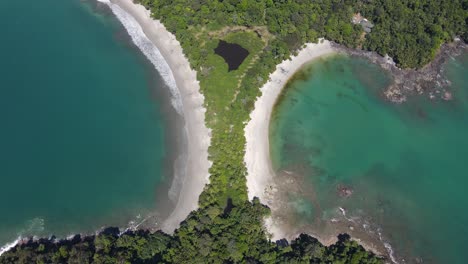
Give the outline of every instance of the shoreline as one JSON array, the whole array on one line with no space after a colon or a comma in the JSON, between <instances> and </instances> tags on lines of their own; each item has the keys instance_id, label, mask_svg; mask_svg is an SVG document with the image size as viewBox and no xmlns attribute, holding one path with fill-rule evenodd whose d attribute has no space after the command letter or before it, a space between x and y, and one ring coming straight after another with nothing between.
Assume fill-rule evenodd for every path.
<instances>
[{"instance_id":1,"label":"shoreline","mask_svg":"<svg viewBox=\"0 0 468 264\"><path fill-rule=\"evenodd\" d=\"M262 95L256 99L254 110L250 113L250 120L245 128L246 146L246 150L244 158L247 170L247 179L248 197L250 201L257 196L262 203L268 205L274 212L275 208L275 203L268 194L268 188L272 188L271 184L274 180L275 176L270 157L269 134L269 128L271 116L274 106L284 87L290 78L300 69L306 64L316 59L324 56L339 53L332 46L331 42L322 39L316 44L312 43L306 44L305 48L301 49L296 56L292 56L289 60L285 60L276 66L276 70L269 75L269 81L260 88ZM272 235L273 240L284 238L288 239L292 237L276 225L268 218L266 222L267 229Z\"/></svg>"},{"instance_id":2,"label":"shoreline","mask_svg":"<svg viewBox=\"0 0 468 264\"><path fill-rule=\"evenodd\" d=\"M398 67L391 57L386 56L384 57L375 52L362 50L358 49L348 48L336 43L332 43L333 47L337 50L346 54L369 60L373 64L377 65L390 74L393 83L386 88L382 94L383 98L393 103L399 104L403 103L413 96L423 96L434 101L438 100L449 101L453 99L451 83L445 76L444 71L444 67L450 59L459 56L468 50L468 45L462 40L458 38L454 38L453 42L449 43L445 43L441 45L437 53L431 62L419 69L403 69Z\"/></svg>"},{"instance_id":3,"label":"shoreline","mask_svg":"<svg viewBox=\"0 0 468 264\"><path fill-rule=\"evenodd\" d=\"M289 60L284 61L277 65L275 71L271 74L268 82L261 89L262 95L256 99L254 110L250 113L250 120L245 128L246 148L244 159L247 169L247 184L249 201L258 196L260 201L271 209L271 215L264 220L264 225L272 240L285 239L292 241L302 233L308 234L316 238L324 245L328 246L337 242L337 235L341 233L347 233L351 235L352 240L356 241L366 249L386 258L389 263L398 263L401 259L381 232L378 227L372 231L379 235L375 237L359 229L360 225L346 216L346 212L341 208L337 208L337 218L333 218L331 223L326 226L325 230L316 230L307 224L296 226L289 224L290 218L293 212L283 200L286 193L300 190L301 175L292 175L286 171L278 178L273 168L270 153L269 130L271 116L275 106L289 80L305 65L327 55L339 54L366 59L371 63L378 66L392 77L392 83L382 93L382 97L392 103L398 104L406 101L410 96L424 96L433 101L438 100L447 101L452 100L451 83L445 78L444 67L449 60L467 51L468 45L462 41L456 40L452 43L443 44L441 48L433 61L421 69L399 69L390 57L383 57L374 52L351 49L336 43L324 40L331 47L323 48L323 43L317 44L309 44ZM323 49L331 49L325 53Z\"/></svg>"},{"instance_id":4,"label":"shoreline","mask_svg":"<svg viewBox=\"0 0 468 264\"><path fill-rule=\"evenodd\" d=\"M297 227L290 226L285 220L288 216L287 210L278 199L281 194L287 187L282 184L277 182L276 174L274 170L270 155L269 128L272 113L276 104L282 93L286 84L301 68L317 59L336 54L348 53L338 48L332 42L321 39L317 44L313 43L309 43L299 51L297 55L278 64L275 71L269 75L269 80L261 89L262 95L256 99L254 110L250 113L250 120L245 128L246 146L246 150L244 160L247 170L247 184L249 201L258 196L261 202L271 208L271 216L265 219L264 224L273 241L281 239L286 239L291 242L302 233L308 234L316 238L324 245L328 246L337 242L337 237L341 232L324 235L307 228L307 226ZM370 239L366 239L360 236L357 237L352 235L352 239L356 241L366 249L371 251L380 256L389 256L384 248L378 246ZM294 185L299 183L291 177L293 175L288 175L287 186Z\"/></svg>"},{"instance_id":5,"label":"shoreline","mask_svg":"<svg viewBox=\"0 0 468 264\"><path fill-rule=\"evenodd\" d=\"M132 0L100 0L109 6L114 13L123 11L132 17L138 24L146 38L152 43L170 68L170 72L162 72L158 69L170 88L177 90L172 92L174 97L172 102L178 113L182 115L184 121L186 148L186 152L182 154L185 165L179 172L178 168L174 168L174 176L168 194L169 198L175 202L175 207L172 212L161 224L161 231L171 234L187 216L190 212L198 208L198 198L209 179L209 174L208 170L211 165L208 159L208 148L210 144L210 132L205 124L204 96L199 92L200 88L195 71L191 69L189 63L182 50L180 44L172 33L168 32L160 22L151 18L150 11L141 5L133 3ZM181 163L179 159L173 162Z\"/></svg>"}]
</instances>

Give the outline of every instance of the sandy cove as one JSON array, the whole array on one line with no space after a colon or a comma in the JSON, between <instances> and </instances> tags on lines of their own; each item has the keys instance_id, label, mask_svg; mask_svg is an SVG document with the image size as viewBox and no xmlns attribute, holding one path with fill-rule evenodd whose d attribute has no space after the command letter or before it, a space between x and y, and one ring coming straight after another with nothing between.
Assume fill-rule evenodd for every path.
<instances>
[{"instance_id":1,"label":"sandy cove","mask_svg":"<svg viewBox=\"0 0 468 264\"><path fill-rule=\"evenodd\" d=\"M271 74L269 80L260 90L262 94L255 103L255 108L250 114L250 120L245 128L246 146L244 159L247 169L247 185L249 198L258 197L262 203L268 205L274 214L277 207L274 199L268 195L269 189L271 190L275 177L270 158L270 146L269 133L270 119L273 108L284 86L293 75L303 66L309 62L320 57L336 53L330 42L326 40L320 40L319 43L309 43L294 56L289 59L282 62L276 66L276 70ZM268 230L272 235L272 239L276 240L284 238L290 240L294 238L298 235L291 230L286 230L270 218L267 218L265 224Z\"/></svg>"},{"instance_id":2,"label":"sandy cove","mask_svg":"<svg viewBox=\"0 0 468 264\"><path fill-rule=\"evenodd\" d=\"M265 219L265 226L270 234L273 241L284 238L288 240L292 240L299 236L300 233L307 233L315 237L323 244L327 246L336 243L338 233L334 232L327 235L320 235L313 230L302 227L292 227L287 223L278 220L277 214L287 213L282 211L281 201L274 194L279 191L287 191L288 187L277 185L275 179L276 175L272 167L270 156L269 129L271 115L276 102L288 80L299 70L306 64L318 58L344 52L335 48L331 42L322 39L317 43L309 43L294 56L276 66L276 70L269 76L269 80L261 89L262 95L256 99L254 110L250 113L250 122L245 126L246 147L246 151L244 159L248 173L247 178L248 196L251 201L254 197L259 197L260 201L264 204L268 205L272 211L272 217ZM379 255L383 255L384 249L375 245L373 241L364 240L353 237L361 245ZM289 186L290 183L284 183Z\"/></svg>"},{"instance_id":3,"label":"sandy cove","mask_svg":"<svg viewBox=\"0 0 468 264\"><path fill-rule=\"evenodd\" d=\"M278 97L287 81L305 64L319 57L336 53L329 41L322 40L317 43L309 43L294 56L276 66L276 70L269 76L269 80L261 89L262 95L256 100L254 109L250 115L251 119L245 128L246 144L246 151L244 160L248 171L247 180L248 194L250 201L254 197L259 197L260 201L270 207L274 212L275 208L275 201L269 198L266 191L270 188L275 176L270 159L269 136L269 127L271 114ZM270 219L265 222L268 230L272 235L273 240L284 238L290 239L296 236L296 234L288 234L289 232L281 228Z\"/></svg>"},{"instance_id":4,"label":"sandy cove","mask_svg":"<svg viewBox=\"0 0 468 264\"><path fill-rule=\"evenodd\" d=\"M269 139L269 127L271 114L277 99L288 80L305 64L317 58L327 55L335 53L329 41L321 40L318 44L310 43L298 52L297 56L292 56L290 60L286 60L279 64L274 72L269 76L269 80L261 89L262 95L256 99L254 110L250 114L250 120L245 129L246 143L246 151L244 160L248 171L247 183L249 199L253 199L253 197L259 197L262 202L274 209L274 205L265 197L265 189L270 186L275 174L273 170L270 158ZM283 236L275 231L273 236L279 238Z\"/></svg>"},{"instance_id":5,"label":"sandy cove","mask_svg":"<svg viewBox=\"0 0 468 264\"><path fill-rule=\"evenodd\" d=\"M181 98L183 114L187 139L187 159L184 176L180 179L181 190L175 208L168 218L161 224L161 228L164 232L172 233L187 216L193 210L198 209L198 199L204 187L209 182L209 174L208 170L212 163L208 159L208 148L210 144L210 132L205 123L205 118L204 97L200 92L200 86L198 81L196 72L191 69L188 59L185 56L180 45L175 36L171 33L157 20L152 19L150 15L150 11L145 9L142 5L136 4L131 0L111 0L109 1L100 1L112 5L116 5L129 14L138 22L147 38L155 45L171 69L178 90Z\"/></svg>"}]
</instances>

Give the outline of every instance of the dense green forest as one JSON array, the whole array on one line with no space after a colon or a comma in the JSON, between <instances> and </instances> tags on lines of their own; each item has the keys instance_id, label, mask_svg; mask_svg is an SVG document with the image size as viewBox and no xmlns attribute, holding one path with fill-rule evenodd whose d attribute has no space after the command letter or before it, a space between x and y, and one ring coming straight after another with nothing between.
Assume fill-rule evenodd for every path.
<instances>
[{"instance_id":1,"label":"dense green forest","mask_svg":"<svg viewBox=\"0 0 468 264\"><path fill-rule=\"evenodd\" d=\"M373 21L376 25L371 34L368 34L364 43L364 49L375 51L382 55L389 54L402 68L409 68L420 67L430 62L436 54L441 44L452 41L457 35L465 41L468 40L467 12L468 4L468 0L403 0L399 1L379 0L374 0L364 4L362 3L357 6L364 16Z\"/></svg>"},{"instance_id":2,"label":"dense green forest","mask_svg":"<svg viewBox=\"0 0 468 264\"><path fill-rule=\"evenodd\" d=\"M245 144L244 129L256 99L260 94L259 88L267 81L269 75L281 61L288 58L307 42L315 42L321 37L354 48L362 48L390 55L402 67L421 67L432 59L443 42L450 41L456 36L467 39L467 14L468 0L323 0L319 1L297 0L138 0L177 37L198 77L205 100L207 126L212 130L212 136L209 157L213 164L210 170L210 182L205 188L199 199L200 208L190 214L172 236L159 232L153 233L142 231L125 233L119 236L115 232L105 232L100 235L55 243L43 240L16 247L0 258L0 263L152 263L156 262L179 263L382 263L380 259L343 235L335 245L325 247L312 237L304 235L289 243L275 243L271 241L263 225L263 220L271 212L257 200L247 201L246 170L244 162ZM220 40L238 44L249 51L249 55L237 70L229 71L226 62L213 52ZM364 34L362 27L351 23L352 16L359 12L375 24L371 33Z\"/></svg>"},{"instance_id":3,"label":"dense green forest","mask_svg":"<svg viewBox=\"0 0 468 264\"><path fill-rule=\"evenodd\" d=\"M388 54L403 68L417 68L429 63L442 43L453 40L457 35L467 41L468 0L324 0L320 1L292 0L258 0L254 1L240 0L140 0L146 5L152 9L156 17L165 20L165 24L171 32L176 32L181 42L190 41L192 30L197 30L200 25L205 26L208 30L221 28L225 26L265 26L276 38L281 52L288 53L284 48L288 47L290 51L296 49L304 42L315 42L319 36L352 47L362 44L364 49L376 51L382 55ZM371 33L366 35L364 39L359 37L362 32L361 28L350 23L352 14L359 12L375 24Z\"/></svg>"},{"instance_id":4,"label":"dense green forest","mask_svg":"<svg viewBox=\"0 0 468 264\"><path fill-rule=\"evenodd\" d=\"M197 247L198 254L190 254L194 251L187 245L183 245L179 233L172 237L161 232L152 233L145 231L130 231L119 235L119 229L110 228L95 236L82 237L78 235L70 240L57 242L47 239L42 239L19 246L4 254L0 259L0 263L16 263L20 264L39 263L49 264L56 263L82 264L87 263L205 263L231 263L235 262L250 263L364 263L372 264L383 262L371 253L367 252L360 246L346 235L340 235L337 243L326 248L312 237L303 234L289 244L277 245L262 239L249 245L244 245L247 249L241 249L241 244L236 244L235 239L219 235L219 239L231 239L226 248L223 243L219 243L220 248L215 249L207 246L208 242L198 245L190 245ZM200 235L209 241L209 236L200 231ZM182 246L188 250L183 252L178 251Z\"/></svg>"}]
</instances>

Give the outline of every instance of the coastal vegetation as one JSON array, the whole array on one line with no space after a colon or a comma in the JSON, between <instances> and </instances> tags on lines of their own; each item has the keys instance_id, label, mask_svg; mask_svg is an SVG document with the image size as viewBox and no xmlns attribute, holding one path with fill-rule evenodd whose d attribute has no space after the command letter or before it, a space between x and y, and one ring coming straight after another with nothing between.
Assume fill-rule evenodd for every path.
<instances>
[{"instance_id":1,"label":"coastal vegetation","mask_svg":"<svg viewBox=\"0 0 468 264\"><path fill-rule=\"evenodd\" d=\"M383 262L367 251L346 235L340 235L337 243L328 247L324 246L314 238L303 234L287 245L278 246L264 239L256 242L254 237L251 244L240 245L235 242L236 238L229 238L229 234L235 234L229 231L226 237L222 233L217 236L217 244L211 244L209 234L201 233L204 243L189 245L183 243L179 233L172 237L161 232L151 233L147 231L130 231L119 235L119 229L110 228L95 236L80 237L79 234L70 240L56 242L51 239L42 239L18 246L0 257L0 263L5 264L15 263L19 264L40 263L110 263L231 263L235 262L250 263L364 263L374 264ZM230 239L228 244L219 241ZM236 228L242 226L235 223Z\"/></svg>"},{"instance_id":2,"label":"coastal vegetation","mask_svg":"<svg viewBox=\"0 0 468 264\"><path fill-rule=\"evenodd\" d=\"M451 40L456 35L466 38L466 1L393 0L367 1L362 0L284 1L262 0L253 1L241 0L138 0L175 35L180 42L192 68L196 70L202 93L205 97L206 121L212 133L209 157L213 163L210 169L210 181L199 198L199 209L191 213L171 237L160 232L152 233L142 231L128 232L118 236L118 231L104 232L99 235L54 243L48 239L18 245L0 258L0 263L152 263L157 262L184 263L379 263L383 261L364 249L346 235L341 235L338 242L327 248L308 235L302 235L290 243L275 243L270 240L262 221L270 212L258 199L248 200L246 184L246 170L244 162L245 144L244 129L256 99L260 94L259 88L267 81L269 75L281 61L287 59L307 42L316 42L322 37L352 48L362 47L392 56L401 67L420 67L430 61L442 42ZM239 45L248 51L248 55L238 69L229 71L227 63L214 51L221 40ZM375 23L375 28L363 38L362 26L352 24L351 19L358 11ZM421 19L415 24L407 21L416 15ZM401 22L399 31L391 26ZM453 9L462 10L450 13Z\"/></svg>"},{"instance_id":3,"label":"coastal vegetation","mask_svg":"<svg viewBox=\"0 0 468 264\"><path fill-rule=\"evenodd\" d=\"M320 37L351 47L361 46L367 50L375 51L382 55L389 54L402 68L419 68L430 62L437 52L442 43L451 41L457 36L466 41L468 37L467 32L468 4L466 0L441 1L427 0L378 0L374 1L362 0L288 1L274 1L270 0L252 1L230 0L223 1L205 0L190 1L182 0L141 0L140 2L150 8L156 18L162 19L170 31L176 34L194 67L198 67L203 59L203 51L192 51L201 47L190 45L201 36L196 33L202 30L217 30L224 27L264 27L277 39L269 47L274 47L279 54L273 54L274 57L281 56L287 58L290 51L294 51L306 42L314 42ZM361 27L351 23L352 15L360 13L375 25L371 33L362 38L363 31Z\"/></svg>"},{"instance_id":4,"label":"coastal vegetation","mask_svg":"<svg viewBox=\"0 0 468 264\"><path fill-rule=\"evenodd\" d=\"M387 54L394 59L397 64L404 68L418 68L427 64L433 59L440 47L445 42L450 42L457 36L461 38L466 42L468 39L467 23L468 13L468 1L464 0L441 1L425 0L402 0L398 1L380 0L374 1L366 1L366 3L359 3L358 7L363 15L375 23L372 33L367 35L363 47L368 50L375 51L382 55Z\"/></svg>"}]
</instances>

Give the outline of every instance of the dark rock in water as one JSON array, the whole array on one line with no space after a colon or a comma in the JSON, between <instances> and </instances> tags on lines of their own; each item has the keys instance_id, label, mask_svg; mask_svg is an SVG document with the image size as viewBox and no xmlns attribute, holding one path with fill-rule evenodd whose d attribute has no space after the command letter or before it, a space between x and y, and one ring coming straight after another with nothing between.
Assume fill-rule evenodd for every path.
<instances>
[{"instance_id":1,"label":"dark rock in water","mask_svg":"<svg viewBox=\"0 0 468 264\"><path fill-rule=\"evenodd\" d=\"M229 43L225 41L221 40L220 41L218 45L215 49L215 54L216 54L222 57L228 65L228 71L237 70L239 67L249 54L248 50L237 44Z\"/></svg>"},{"instance_id":2,"label":"dark rock in water","mask_svg":"<svg viewBox=\"0 0 468 264\"><path fill-rule=\"evenodd\" d=\"M453 99L453 95L450 91L450 82L443 73L443 68L449 59L459 55L468 50L468 45L462 40L456 39L451 43L447 43L442 45L432 62L420 69L400 69L393 60L387 56L383 57L376 53L357 49L348 48L336 43L332 43L334 49L345 53L367 59L373 63L377 64L383 69L390 73L393 79L393 83L383 91L384 98L394 103L402 103L406 101L409 96L420 95L426 95L432 100L438 99L448 101Z\"/></svg>"},{"instance_id":3,"label":"dark rock in water","mask_svg":"<svg viewBox=\"0 0 468 264\"><path fill-rule=\"evenodd\" d=\"M419 108L417 110L416 109L417 117L424 120L428 119L428 115L423 109Z\"/></svg>"},{"instance_id":4,"label":"dark rock in water","mask_svg":"<svg viewBox=\"0 0 468 264\"><path fill-rule=\"evenodd\" d=\"M350 187L342 186L344 185L340 185L337 187L338 195L341 197L346 198L350 197L353 193L353 191Z\"/></svg>"}]
</instances>

